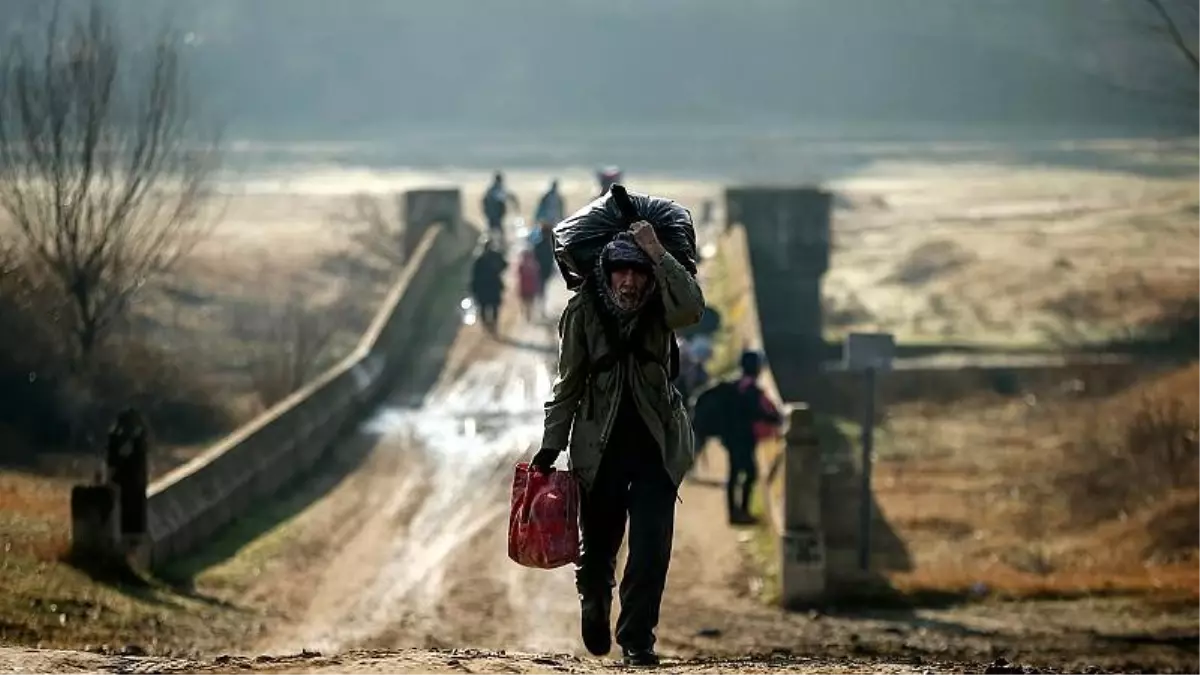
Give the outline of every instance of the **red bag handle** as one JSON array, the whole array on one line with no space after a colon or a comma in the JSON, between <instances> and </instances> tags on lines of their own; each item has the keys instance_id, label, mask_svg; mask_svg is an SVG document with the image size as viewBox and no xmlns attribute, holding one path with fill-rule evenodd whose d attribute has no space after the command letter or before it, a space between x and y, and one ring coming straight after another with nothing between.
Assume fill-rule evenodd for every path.
<instances>
[{"instance_id":1,"label":"red bag handle","mask_svg":"<svg viewBox=\"0 0 1200 675\"><path fill-rule=\"evenodd\" d=\"M528 466L524 469L527 475L521 507L519 514L519 522L525 524L529 523L531 503L534 491L535 478L541 475L534 467Z\"/></svg>"}]
</instances>

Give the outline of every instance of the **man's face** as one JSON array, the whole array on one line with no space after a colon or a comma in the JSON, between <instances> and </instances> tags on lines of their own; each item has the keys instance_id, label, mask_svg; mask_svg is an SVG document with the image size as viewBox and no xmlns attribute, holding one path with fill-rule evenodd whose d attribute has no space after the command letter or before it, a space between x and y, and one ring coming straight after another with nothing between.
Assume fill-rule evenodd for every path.
<instances>
[{"instance_id":1,"label":"man's face","mask_svg":"<svg viewBox=\"0 0 1200 675\"><path fill-rule=\"evenodd\" d=\"M632 268L620 268L610 272L610 282L616 302L621 309L630 310L637 308L641 303L649 285L650 279L649 275L644 271Z\"/></svg>"}]
</instances>

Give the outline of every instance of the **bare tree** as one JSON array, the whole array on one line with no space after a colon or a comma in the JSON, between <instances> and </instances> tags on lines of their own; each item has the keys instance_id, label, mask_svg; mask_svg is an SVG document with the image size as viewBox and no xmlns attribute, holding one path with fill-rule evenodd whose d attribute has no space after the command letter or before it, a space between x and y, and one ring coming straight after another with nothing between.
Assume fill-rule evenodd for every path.
<instances>
[{"instance_id":1,"label":"bare tree","mask_svg":"<svg viewBox=\"0 0 1200 675\"><path fill-rule=\"evenodd\" d=\"M1190 41L1185 35L1185 25L1190 26L1187 30L1188 35L1195 36L1197 21L1197 4L1193 1L1174 3L1169 10L1164 0L1145 0L1162 21L1162 28L1174 47L1191 66L1193 70L1200 72L1200 62L1197 55L1197 45L1194 39Z\"/></svg>"},{"instance_id":2,"label":"bare tree","mask_svg":"<svg viewBox=\"0 0 1200 675\"><path fill-rule=\"evenodd\" d=\"M233 317L238 328L253 343L247 363L247 369L252 385L263 405L269 407L297 390L322 371L332 343L337 334L339 324L338 317L329 313L328 308L312 307L300 293L293 293L282 303L266 308L253 308L254 316L244 314Z\"/></svg>"},{"instance_id":3,"label":"bare tree","mask_svg":"<svg viewBox=\"0 0 1200 675\"><path fill-rule=\"evenodd\" d=\"M330 218L335 222L358 228L352 234L352 239L373 264L391 269L404 264L403 226L397 221L385 216L383 200L366 193L358 193L353 196L349 206L345 211L333 214Z\"/></svg>"},{"instance_id":4,"label":"bare tree","mask_svg":"<svg viewBox=\"0 0 1200 675\"><path fill-rule=\"evenodd\" d=\"M42 40L13 39L0 58L0 211L13 222L26 254L46 269L73 306L73 321L66 322L77 365L85 366L115 320L125 314L136 291L168 270L208 232L202 217L219 154L215 136L202 142L190 115L191 107L181 61L180 40L165 28L149 48L137 49L122 41L98 0L94 0L86 12L64 17L56 5Z\"/></svg>"}]
</instances>

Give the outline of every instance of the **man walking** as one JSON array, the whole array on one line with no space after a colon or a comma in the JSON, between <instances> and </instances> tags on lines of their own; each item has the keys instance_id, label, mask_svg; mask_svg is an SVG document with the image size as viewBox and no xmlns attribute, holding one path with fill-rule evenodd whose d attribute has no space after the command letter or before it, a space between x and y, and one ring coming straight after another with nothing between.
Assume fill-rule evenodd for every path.
<instances>
[{"instance_id":1,"label":"man walking","mask_svg":"<svg viewBox=\"0 0 1200 675\"><path fill-rule=\"evenodd\" d=\"M757 382L762 366L761 355L756 351L746 350L740 357L742 374L739 379L722 383L711 389L696 402L697 411L716 422L715 431L729 454L729 471L727 483L727 506L729 522L733 524L750 524L755 521L750 512L751 499L758 476L756 450L759 440L769 435L783 423L782 414L761 389Z\"/></svg>"},{"instance_id":2,"label":"man walking","mask_svg":"<svg viewBox=\"0 0 1200 675\"><path fill-rule=\"evenodd\" d=\"M489 234L503 241L504 234L503 229L503 221L510 203L514 208L519 208L516 196L505 187L503 174L498 171L494 175L493 181L485 193L482 202L482 208L487 224Z\"/></svg>"},{"instance_id":3,"label":"man walking","mask_svg":"<svg viewBox=\"0 0 1200 675\"><path fill-rule=\"evenodd\" d=\"M551 399L546 403L543 444L531 464L548 473L560 452L569 447L571 466L583 486L580 517L584 547L575 577L581 603L583 641L590 652L600 656L611 649L610 619L617 553L629 520L628 558L621 583L616 638L628 665L656 665L655 633L670 560L678 486L693 462L694 445L684 401L668 380L672 331L699 322L705 304L696 279L661 245L651 225L639 221L604 247L591 280L569 302L559 322L560 350L558 372Z\"/></svg>"},{"instance_id":4,"label":"man walking","mask_svg":"<svg viewBox=\"0 0 1200 675\"><path fill-rule=\"evenodd\" d=\"M547 192L542 195L537 206L534 216L535 225L548 225L552 227L563 219L565 215L565 206L563 198L559 190L558 179L553 179Z\"/></svg>"},{"instance_id":5,"label":"man walking","mask_svg":"<svg viewBox=\"0 0 1200 675\"><path fill-rule=\"evenodd\" d=\"M493 334L497 333L499 312L504 290L503 274L508 264L497 242L489 236L485 236L481 247L472 264L470 278L470 290L475 302L479 306L480 318L486 330Z\"/></svg>"},{"instance_id":6,"label":"man walking","mask_svg":"<svg viewBox=\"0 0 1200 675\"><path fill-rule=\"evenodd\" d=\"M532 322L534 315L534 306L541 293L541 282L539 266L533 250L528 248L521 252L519 259L517 271L518 290L522 306L522 311L526 322Z\"/></svg>"}]
</instances>

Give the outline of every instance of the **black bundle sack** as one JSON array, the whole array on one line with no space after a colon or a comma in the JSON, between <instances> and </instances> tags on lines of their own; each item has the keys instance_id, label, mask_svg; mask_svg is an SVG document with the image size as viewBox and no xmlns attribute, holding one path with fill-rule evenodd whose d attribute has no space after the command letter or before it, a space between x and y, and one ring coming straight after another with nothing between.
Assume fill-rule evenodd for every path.
<instances>
[{"instance_id":1,"label":"black bundle sack","mask_svg":"<svg viewBox=\"0 0 1200 675\"><path fill-rule=\"evenodd\" d=\"M694 276L697 272L697 251L695 231L690 212L680 204L668 199L628 192L621 184L614 184L608 192L553 227L556 261L569 289L576 290L582 286L595 267L598 257L603 249L617 234L627 231L634 222L644 220L651 224L664 248Z\"/></svg>"}]
</instances>

